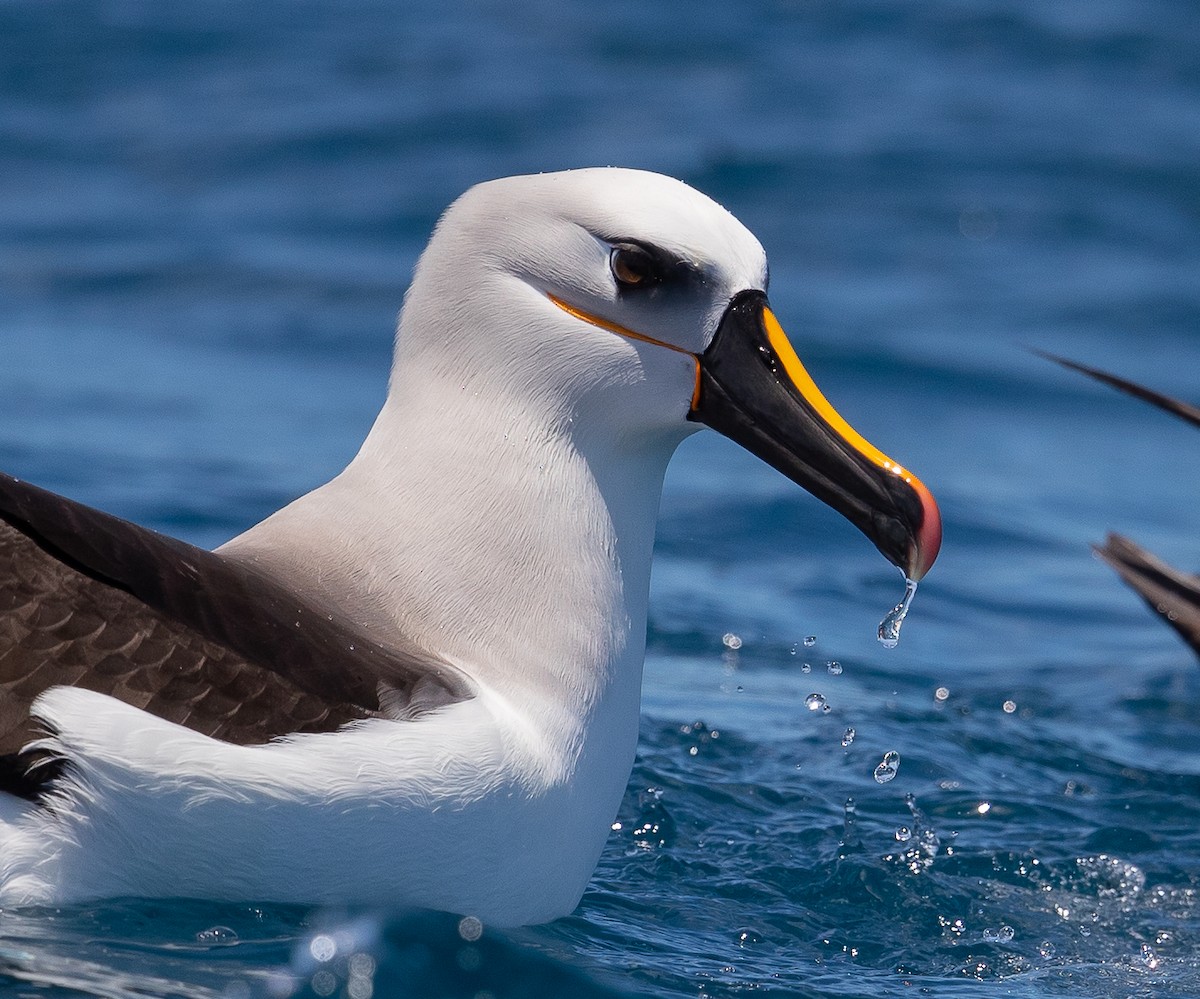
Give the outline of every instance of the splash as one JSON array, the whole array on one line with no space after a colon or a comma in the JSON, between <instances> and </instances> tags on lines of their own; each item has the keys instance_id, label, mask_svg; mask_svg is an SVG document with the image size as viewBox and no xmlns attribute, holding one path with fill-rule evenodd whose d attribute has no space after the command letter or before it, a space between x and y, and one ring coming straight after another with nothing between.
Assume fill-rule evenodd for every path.
<instances>
[{"instance_id":1,"label":"splash","mask_svg":"<svg viewBox=\"0 0 1200 999\"><path fill-rule=\"evenodd\" d=\"M918 585L915 580L905 577L905 592L900 602L888 613L880 624L878 630L878 640L887 648L894 648L898 645L901 627L910 607Z\"/></svg>"}]
</instances>

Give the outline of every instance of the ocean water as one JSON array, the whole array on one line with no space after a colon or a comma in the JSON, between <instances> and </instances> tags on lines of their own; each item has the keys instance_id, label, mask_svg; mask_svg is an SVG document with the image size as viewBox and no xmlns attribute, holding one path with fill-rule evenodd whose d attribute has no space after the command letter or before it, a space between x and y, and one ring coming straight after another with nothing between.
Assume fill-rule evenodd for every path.
<instances>
[{"instance_id":1,"label":"ocean water","mask_svg":"<svg viewBox=\"0 0 1200 999\"><path fill-rule=\"evenodd\" d=\"M1200 23L1187 0L971 0L717 3L456 3L0 1L0 468L159 529L214 546L338 470L352 456L382 399L393 323L413 263L442 207L477 180L513 173L613 163L678 175L722 201L760 236L772 260L772 303L810 370L847 419L931 486L945 514L944 555L920 590L897 650L880 648L874 627L903 591L900 578L849 525L727 441L702 433L679 449L663 497L652 598L641 751L612 837L579 910L554 924L505 933L436 914L129 900L78 909L0 912L0 994L17 996L412 997L621 996L1200 996L1200 670L1194 656L1090 555L1089 545L1118 529L1185 569L1200 567L1199 434L1164 415L1045 363L1027 349L1042 347L1200 401ZM885 753L899 754L893 780L874 779Z\"/></svg>"}]
</instances>

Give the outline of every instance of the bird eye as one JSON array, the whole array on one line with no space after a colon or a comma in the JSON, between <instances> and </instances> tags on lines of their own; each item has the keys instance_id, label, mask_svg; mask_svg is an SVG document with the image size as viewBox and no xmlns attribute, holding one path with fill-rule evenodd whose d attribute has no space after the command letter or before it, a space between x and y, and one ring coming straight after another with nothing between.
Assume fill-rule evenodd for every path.
<instances>
[{"instance_id":1,"label":"bird eye","mask_svg":"<svg viewBox=\"0 0 1200 999\"><path fill-rule=\"evenodd\" d=\"M616 281L623 287L643 287L658 283L662 276L657 261L647 250L637 244L623 243L614 246L610 256L610 266Z\"/></svg>"}]
</instances>

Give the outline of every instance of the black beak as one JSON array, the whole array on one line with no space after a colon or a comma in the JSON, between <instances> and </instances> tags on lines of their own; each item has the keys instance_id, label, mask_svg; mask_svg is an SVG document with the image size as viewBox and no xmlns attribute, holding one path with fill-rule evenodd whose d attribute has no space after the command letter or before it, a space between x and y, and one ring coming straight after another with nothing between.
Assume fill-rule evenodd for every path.
<instances>
[{"instance_id":1,"label":"black beak","mask_svg":"<svg viewBox=\"0 0 1200 999\"><path fill-rule=\"evenodd\" d=\"M929 490L916 478L862 438L829 404L800 362L761 291L743 291L731 301L712 342L699 359L699 384L688 418L708 425L735 441L848 518L910 579L919 580L934 562L942 540L939 510Z\"/></svg>"}]
</instances>

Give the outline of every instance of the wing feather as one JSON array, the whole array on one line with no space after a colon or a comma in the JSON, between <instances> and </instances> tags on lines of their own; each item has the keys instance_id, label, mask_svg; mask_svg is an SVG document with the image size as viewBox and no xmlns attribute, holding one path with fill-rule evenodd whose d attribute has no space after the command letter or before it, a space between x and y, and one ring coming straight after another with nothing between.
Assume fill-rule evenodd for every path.
<instances>
[{"instance_id":1,"label":"wing feather","mask_svg":"<svg viewBox=\"0 0 1200 999\"><path fill-rule=\"evenodd\" d=\"M73 685L95 690L208 735L240 744L260 743L289 733L331 731L350 721L379 713L409 718L473 695L471 679L449 664L404 639L382 644L337 614L324 610L254 569L0 474L0 789L7 771L13 775L9 784L20 793L20 770L32 762L15 754L40 734L29 713L36 696L53 686ZM388 690L387 705L379 702L382 688Z\"/></svg>"}]
</instances>

